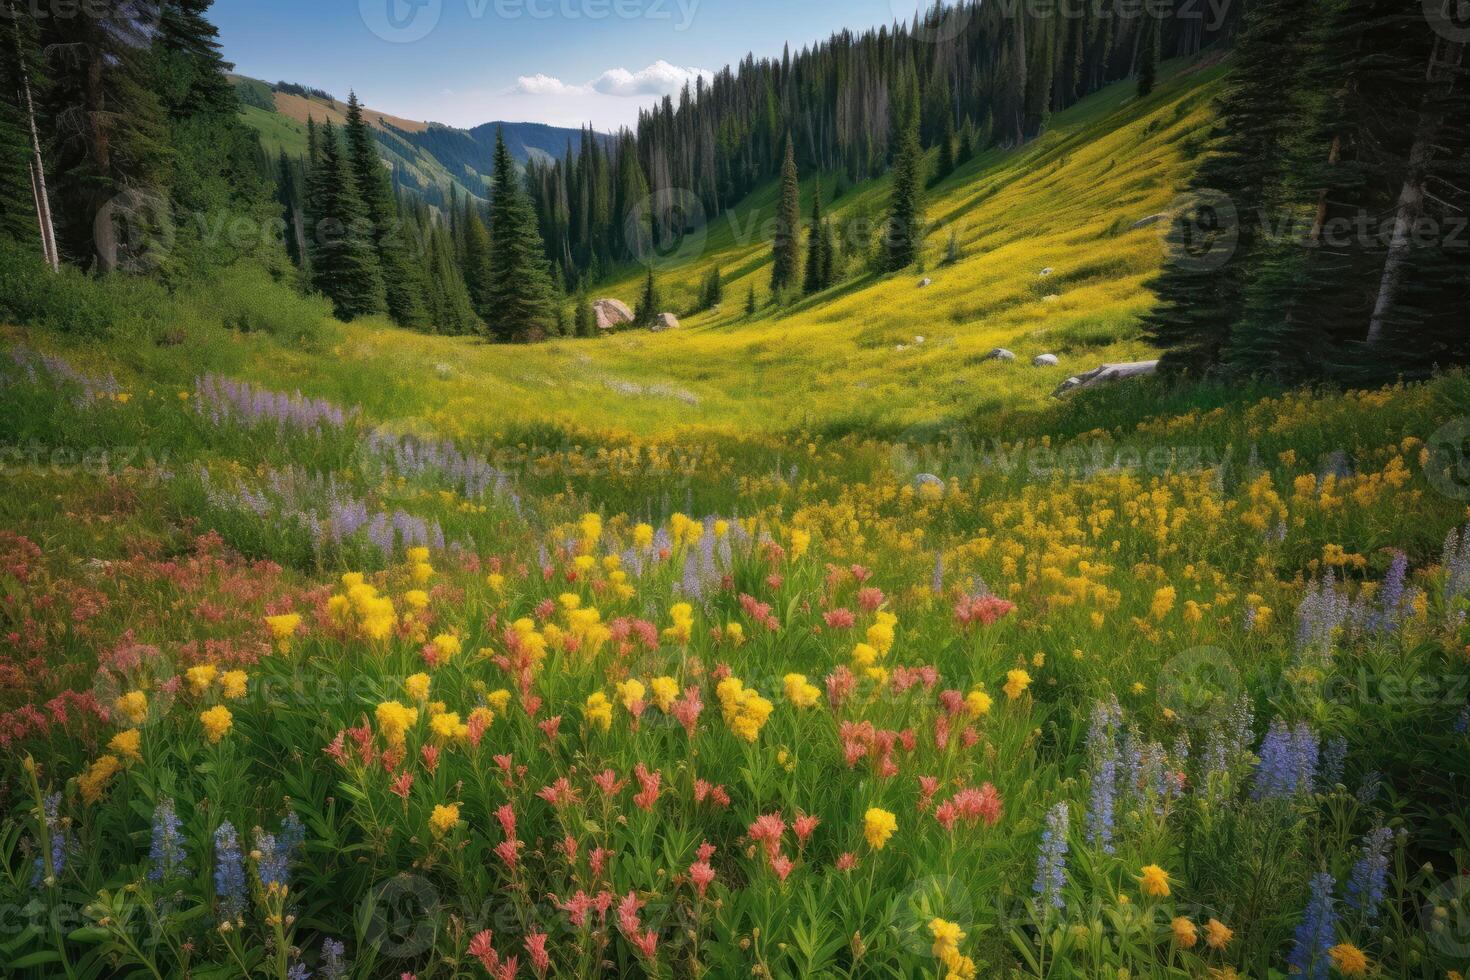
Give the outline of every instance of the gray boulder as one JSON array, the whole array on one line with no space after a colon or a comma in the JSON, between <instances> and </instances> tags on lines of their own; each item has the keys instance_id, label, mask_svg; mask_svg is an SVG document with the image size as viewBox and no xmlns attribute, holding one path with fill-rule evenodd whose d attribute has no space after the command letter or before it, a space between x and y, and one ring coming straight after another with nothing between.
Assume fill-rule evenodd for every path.
<instances>
[{"instance_id":1,"label":"gray boulder","mask_svg":"<svg viewBox=\"0 0 1470 980\"><path fill-rule=\"evenodd\" d=\"M667 330L678 329L681 325L675 313L663 312L656 316L654 322L650 328L654 332L661 332Z\"/></svg>"},{"instance_id":2,"label":"gray boulder","mask_svg":"<svg viewBox=\"0 0 1470 980\"><path fill-rule=\"evenodd\" d=\"M601 330L610 330L620 326L632 323L634 319L633 311L625 304L618 300L605 297L594 302L593 307L596 327Z\"/></svg>"},{"instance_id":3,"label":"gray boulder","mask_svg":"<svg viewBox=\"0 0 1470 980\"><path fill-rule=\"evenodd\" d=\"M1132 224L1130 230L1136 230L1149 227L1170 217L1167 213L1157 213L1141 219Z\"/></svg>"},{"instance_id":4,"label":"gray boulder","mask_svg":"<svg viewBox=\"0 0 1470 980\"><path fill-rule=\"evenodd\" d=\"M998 347L993 349L981 358L981 362L995 360L1010 362L1016 360L1016 355L1008 349Z\"/></svg>"},{"instance_id":5,"label":"gray boulder","mask_svg":"<svg viewBox=\"0 0 1470 980\"><path fill-rule=\"evenodd\" d=\"M1033 366L1042 367L1056 366L1060 363L1056 355L1048 353L1035 356L1033 360Z\"/></svg>"},{"instance_id":6,"label":"gray boulder","mask_svg":"<svg viewBox=\"0 0 1470 980\"><path fill-rule=\"evenodd\" d=\"M932 279L927 277L920 280L918 284L918 288L924 288L932 284Z\"/></svg>"}]
</instances>

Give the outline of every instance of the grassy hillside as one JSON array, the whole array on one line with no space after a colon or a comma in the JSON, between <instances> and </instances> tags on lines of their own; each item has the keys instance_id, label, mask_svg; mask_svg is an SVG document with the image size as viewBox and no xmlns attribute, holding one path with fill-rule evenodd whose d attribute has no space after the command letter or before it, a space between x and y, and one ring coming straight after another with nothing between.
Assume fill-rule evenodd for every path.
<instances>
[{"instance_id":1,"label":"grassy hillside","mask_svg":"<svg viewBox=\"0 0 1470 980\"><path fill-rule=\"evenodd\" d=\"M759 229L774 216L775 186L768 186L708 225L703 252L658 274L667 305L678 312L692 304L700 280L716 264L727 278L723 309L685 318L683 330L659 334L636 330L594 340L564 340L520 349L407 333L365 322L347 327L331 368L290 351L272 351L246 366L258 380L280 379L339 396L363 376L384 380L383 392L396 391L391 415L421 416L456 433L494 429L505 416L561 422L575 428L657 434L693 427L740 433L791 429L897 431L985 413L1042 411L1057 383L1102 361L1135 359L1149 352L1138 338L1137 318L1151 303L1143 286L1163 260L1158 227L1128 230L1140 219L1166 209L1201 150L1222 68L1172 64L1155 95L1140 104L1131 85L1119 83L1054 118L1045 136L1020 151L991 150L929 192L928 288L918 288L919 273L881 277L854 268L848 281L821 295L746 318L743 301L753 283L764 305L769 287L769 241ZM832 207L837 217L861 211L880 219L887 200L886 179L851 188ZM633 304L641 287L641 269L631 269L598 291ZM951 227L957 230L964 257L954 266L941 264ZM1017 353L1016 363L978 362L995 345ZM1059 355L1060 367L1033 369L1029 359L1042 351ZM814 182L803 184L803 211L808 210Z\"/></svg>"}]
</instances>

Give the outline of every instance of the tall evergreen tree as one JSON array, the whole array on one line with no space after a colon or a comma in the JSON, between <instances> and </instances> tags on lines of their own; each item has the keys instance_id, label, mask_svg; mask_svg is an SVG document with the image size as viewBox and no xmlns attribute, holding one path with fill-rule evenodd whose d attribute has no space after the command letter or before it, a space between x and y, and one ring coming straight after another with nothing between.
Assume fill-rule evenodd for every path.
<instances>
[{"instance_id":1,"label":"tall evergreen tree","mask_svg":"<svg viewBox=\"0 0 1470 980\"><path fill-rule=\"evenodd\" d=\"M328 120L320 135L320 162L311 175L312 212L316 222L311 239L313 285L332 301L336 315L343 320L385 311L386 297L364 205L358 193L353 173L332 123Z\"/></svg>"},{"instance_id":2,"label":"tall evergreen tree","mask_svg":"<svg viewBox=\"0 0 1470 980\"><path fill-rule=\"evenodd\" d=\"M23 109L23 70L27 78L34 73L34 22L17 14L0 17L0 237L24 243L28 246L39 246L40 237L35 210L31 172L32 142L30 123Z\"/></svg>"},{"instance_id":3,"label":"tall evergreen tree","mask_svg":"<svg viewBox=\"0 0 1470 980\"><path fill-rule=\"evenodd\" d=\"M488 323L491 319L490 252L490 242L489 233L474 199L466 196L460 223L462 230L462 251L461 264L468 293L479 316Z\"/></svg>"},{"instance_id":4,"label":"tall evergreen tree","mask_svg":"<svg viewBox=\"0 0 1470 980\"><path fill-rule=\"evenodd\" d=\"M348 152L348 161L361 196L385 290L388 315L397 325L405 327L422 327L427 319L422 298L426 288L424 269L418 263L412 251L387 172L377 149L377 142L363 116L361 106L354 92L350 92L344 133Z\"/></svg>"},{"instance_id":5,"label":"tall evergreen tree","mask_svg":"<svg viewBox=\"0 0 1470 980\"><path fill-rule=\"evenodd\" d=\"M653 325L660 310L661 300L655 279L652 264L647 269L643 289L635 308L634 325L646 327Z\"/></svg>"},{"instance_id":6,"label":"tall evergreen tree","mask_svg":"<svg viewBox=\"0 0 1470 980\"><path fill-rule=\"evenodd\" d=\"M827 278L830 272L831 262L828 252L830 244L826 237L829 233L822 214L820 182L815 188L809 235L803 288L805 294L810 295L820 291L828 285Z\"/></svg>"},{"instance_id":7,"label":"tall evergreen tree","mask_svg":"<svg viewBox=\"0 0 1470 980\"><path fill-rule=\"evenodd\" d=\"M1144 23L1141 30L1137 86L1138 98L1146 98L1151 94L1157 81L1157 74L1160 37L1160 19L1152 13L1145 13L1142 19Z\"/></svg>"},{"instance_id":8,"label":"tall evergreen tree","mask_svg":"<svg viewBox=\"0 0 1470 980\"><path fill-rule=\"evenodd\" d=\"M1151 341L1165 350L1163 367L1168 371L1206 371L1217 365L1245 308L1247 289L1262 240L1261 223L1279 180L1283 146L1301 119L1283 111L1282 93L1292 90L1291 81L1306 58L1308 30L1314 16L1312 5L1301 0L1255 0L1242 26L1214 128L1214 151L1200 164L1190 186L1185 212L1174 219L1166 237L1166 263L1160 275L1150 284L1159 301L1143 323Z\"/></svg>"},{"instance_id":9,"label":"tall evergreen tree","mask_svg":"<svg viewBox=\"0 0 1470 980\"><path fill-rule=\"evenodd\" d=\"M917 121L912 121L903 137L893 171L891 196L884 237L884 266L887 271L899 271L914 263L918 258L922 243L923 205L922 201L923 163L917 128Z\"/></svg>"},{"instance_id":10,"label":"tall evergreen tree","mask_svg":"<svg viewBox=\"0 0 1470 980\"><path fill-rule=\"evenodd\" d=\"M505 142L502 128L498 127L494 156L488 272L487 321L493 334L501 340L535 339L552 331L556 325L556 312L551 281L542 240L537 227L537 218L525 193Z\"/></svg>"},{"instance_id":11,"label":"tall evergreen tree","mask_svg":"<svg viewBox=\"0 0 1470 980\"><path fill-rule=\"evenodd\" d=\"M596 323L595 314L587 291L584 285L579 288L577 294L573 328L575 336L586 338L596 335Z\"/></svg>"},{"instance_id":12,"label":"tall evergreen tree","mask_svg":"<svg viewBox=\"0 0 1470 980\"><path fill-rule=\"evenodd\" d=\"M785 155L781 173L780 188L772 247L773 264L772 277L772 291L780 291L797 283L800 269L799 249L800 207L798 175L792 140L788 135L786 142Z\"/></svg>"}]
</instances>

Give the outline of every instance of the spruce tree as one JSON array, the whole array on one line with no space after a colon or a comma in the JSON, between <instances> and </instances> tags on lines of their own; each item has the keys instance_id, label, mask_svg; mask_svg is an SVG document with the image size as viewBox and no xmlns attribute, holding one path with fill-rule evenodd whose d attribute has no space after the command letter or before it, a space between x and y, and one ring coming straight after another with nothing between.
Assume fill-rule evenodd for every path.
<instances>
[{"instance_id":1,"label":"spruce tree","mask_svg":"<svg viewBox=\"0 0 1470 980\"><path fill-rule=\"evenodd\" d=\"M635 325L645 327L653 325L658 314L661 301L654 276L652 264L647 269L644 286L638 302L635 308Z\"/></svg>"},{"instance_id":2,"label":"spruce tree","mask_svg":"<svg viewBox=\"0 0 1470 980\"><path fill-rule=\"evenodd\" d=\"M1141 32L1137 86L1137 94L1139 98L1146 98L1151 94L1157 81L1158 51L1160 40L1160 29L1159 18L1150 13L1146 13L1139 28Z\"/></svg>"},{"instance_id":3,"label":"spruce tree","mask_svg":"<svg viewBox=\"0 0 1470 980\"><path fill-rule=\"evenodd\" d=\"M483 311L493 334L501 340L534 339L551 331L556 326L556 313L551 280L536 216L524 191L505 143L503 129L497 126L492 191L487 308Z\"/></svg>"},{"instance_id":4,"label":"spruce tree","mask_svg":"<svg viewBox=\"0 0 1470 980\"><path fill-rule=\"evenodd\" d=\"M1258 0L1250 8L1236 41L1234 58L1217 111L1214 150L1197 168L1182 214L1176 216L1167 230L1165 268L1150 284L1158 303L1143 323L1147 337L1165 351L1162 367L1168 372L1204 372L1217 366L1245 307L1247 289L1263 242L1259 226L1279 180L1283 146L1301 120L1283 110L1283 99L1306 55L1305 37L1313 16L1300 0Z\"/></svg>"},{"instance_id":5,"label":"spruce tree","mask_svg":"<svg viewBox=\"0 0 1470 980\"><path fill-rule=\"evenodd\" d=\"M759 307L755 287L753 283L749 287L745 308L746 317L754 316L758 311Z\"/></svg>"},{"instance_id":6,"label":"spruce tree","mask_svg":"<svg viewBox=\"0 0 1470 980\"><path fill-rule=\"evenodd\" d=\"M954 148L955 140L955 132L952 114L946 113L941 123L941 134L939 140L939 153L935 179L936 183L951 175L957 167Z\"/></svg>"},{"instance_id":7,"label":"spruce tree","mask_svg":"<svg viewBox=\"0 0 1470 980\"><path fill-rule=\"evenodd\" d=\"M971 120L967 118L964 127L961 132L956 166L962 166L968 163L973 159L975 151L974 142L975 137L974 128Z\"/></svg>"},{"instance_id":8,"label":"spruce tree","mask_svg":"<svg viewBox=\"0 0 1470 980\"><path fill-rule=\"evenodd\" d=\"M806 296L821 291L827 284L827 276L830 269L830 260L827 256L827 248L829 243L825 241L824 222L821 206L820 184L818 184L814 196L810 227L803 289Z\"/></svg>"},{"instance_id":9,"label":"spruce tree","mask_svg":"<svg viewBox=\"0 0 1470 980\"><path fill-rule=\"evenodd\" d=\"M27 57L34 48L34 40L30 35L33 24L26 18L0 16L0 237L34 246L40 255L40 237L35 210L31 176L32 140L29 122L22 111L19 98L12 100L12 93L20 93L22 86L20 58ZM24 67L28 74L34 74L34 66L28 63Z\"/></svg>"},{"instance_id":10,"label":"spruce tree","mask_svg":"<svg viewBox=\"0 0 1470 980\"><path fill-rule=\"evenodd\" d=\"M800 269L799 248L800 209L798 176L792 140L788 134L782 170L772 249L773 262L772 279L773 292L797 284Z\"/></svg>"},{"instance_id":11,"label":"spruce tree","mask_svg":"<svg viewBox=\"0 0 1470 980\"><path fill-rule=\"evenodd\" d=\"M824 219L822 225L821 276L822 288L833 286L837 281L836 263L837 259L837 251L831 219Z\"/></svg>"},{"instance_id":12,"label":"spruce tree","mask_svg":"<svg viewBox=\"0 0 1470 980\"><path fill-rule=\"evenodd\" d=\"M344 129L349 163L362 199L385 289L388 314L395 324L404 327L424 327L426 319L422 298L426 288L424 271L411 251L390 181L377 148L377 142L363 116L361 106L354 92L350 92L346 123Z\"/></svg>"},{"instance_id":13,"label":"spruce tree","mask_svg":"<svg viewBox=\"0 0 1470 980\"><path fill-rule=\"evenodd\" d=\"M588 294L584 284L578 291L577 295L573 328L575 336L586 338L594 336L596 332L596 323L595 314Z\"/></svg>"},{"instance_id":14,"label":"spruce tree","mask_svg":"<svg viewBox=\"0 0 1470 980\"><path fill-rule=\"evenodd\" d=\"M883 243L884 251L884 268L892 273L901 270L916 262L922 243L923 206L922 201L922 154L919 143L917 120L913 119L903 136L893 171L891 196Z\"/></svg>"},{"instance_id":15,"label":"spruce tree","mask_svg":"<svg viewBox=\"0 0 1470 980\"><path fill-rule=\"evenodd\" d=\"M311 239L313 285L332 301L337 318L344 320L385 311L386 297L365 209L357 190L354 177L332 124L329 120L320 133L320 162L311 175L312 208L316 222Z\"/></svg>"},{"instance_id":16,"label":"spruce tree","mask_svg":"<svg viewBox=\"0 0 1470 980\"><path fill-rule=\"evenodd\" d=\"M482 320L489 322L491 318L490 308L491 296L489 272L490 246L489 233L475 200L466 195L461 221L462 233L462 273L473 305Z\"/></svg>"}]
</instances>

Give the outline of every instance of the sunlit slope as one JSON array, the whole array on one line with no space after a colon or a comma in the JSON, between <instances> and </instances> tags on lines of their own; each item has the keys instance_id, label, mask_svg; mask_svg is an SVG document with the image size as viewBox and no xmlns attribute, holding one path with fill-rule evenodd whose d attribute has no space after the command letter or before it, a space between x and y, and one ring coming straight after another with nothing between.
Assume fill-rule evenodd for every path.
<instances>
[{"instance_id":1,"label":"sunlit slope","mask_svg":"<svg viewBox=\"0 0 1470 980\"><path fill-rule=\"evenodd\" d=\"M989 410L1021 411L1042 404L1060 380L1103 361L1145 357L1149 349L1138 337L1138 317L1151 303L1143 286L1161 263L1160 226L1132 227L1167 208L1203 149L1221 69L1173 64L1155 95L1140 103L1130 83L1118 83L1053 119L1045 135L1019 151L990 150L929 191L928 288L919 288L920 272L878 277L854 266L841 286L777 309L768 306L769 242L760 231L774 213L775 186L766 186L728 214L712 219L700 254L657 270L666 308L688 309L701 278L716 264L726 276L725 302L720 310L685 318L683 330L661 333L631 331L593 340L563 340L532 347L498 347L361 325L350 327L339 352L342 367L387 384L353 394L410 403L452 430L483 431L510 419L556 421L582 428L657 433L688 425L744 430L792 428L894 430ZM832 207L835 215L864 211L881 218L888 192L886 178L848 190ZM624 278L598 291L634 303L641 286L641 270L629 269ZM256 366L277 382L293 367L276 357ZM951 228L956 231L964 255L956 265L943 263ZM999 345L1017 353L1015 363L982 362L983 354ZM1046 351L1061 357L1058 368L1033 368L1030 358ZM753 283L763 308L747 318L745 298ZM803 183L803 212L809 210L814 180ZM836 179L823 181L830 197Z\"/></svg>"}]
</instances>

